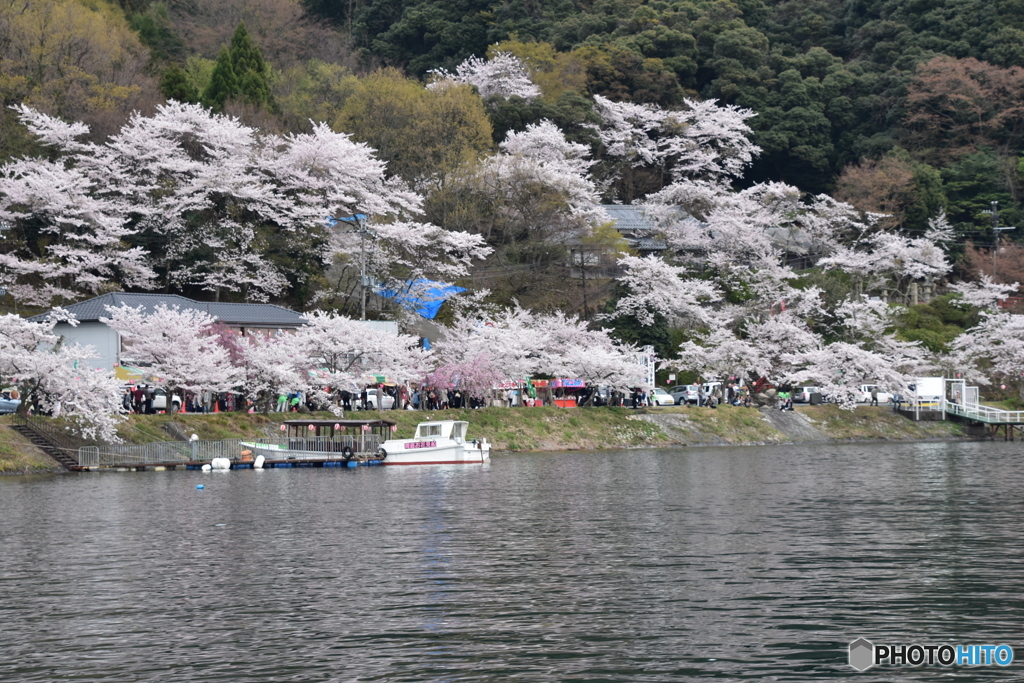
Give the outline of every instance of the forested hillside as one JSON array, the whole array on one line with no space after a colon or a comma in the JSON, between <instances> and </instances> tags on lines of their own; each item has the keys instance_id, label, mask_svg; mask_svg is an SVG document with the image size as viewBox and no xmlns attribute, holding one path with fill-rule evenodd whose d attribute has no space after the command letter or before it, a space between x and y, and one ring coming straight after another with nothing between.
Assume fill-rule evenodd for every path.
<instances>
[{"instance_id":1,"label":"forested hillside","mask_svg":"<svg viewBox=\"0 0 1024 683\"><path fill-rule=\"evenodd\" d=\"M50 321L31 323L23 315L111 291L174 292L202 300L278 302L308 313L310 336L249 336L236 349L208 318L176 323L174 311L123 310L113 324L153 345L147 364L164 363L168 346L181 358L156 373L190 392L234 390L270 399L283 391L331 392L386 376L466 389L481 399L500 381L543 375L623 388L643 384L638 345L652 344L660 367L686 378L739 376L819 389L851 408L863 383L907 393L917 377L940 373L1024 393L1024 317L1011 297L1021 279L1021 159L1024 131L1023 9L1006 3L708 2L497 3L492 0L255 0L187 1L9 0L0 6L0 296L0 377L83 420L87 429L110 432L120 399L119 383L109 371L79 373L92 348L58 344ZM368 335L352 320L363 317L396 320L411 335ZM636 204L631 235L615 230L602 203ZM425 300L446 307L429 330L415 311ZM373 360L321 374L331 354ZM420 335L437 342L430 351L418 347ZM168 330L191 335L169 342Z\"/></svg>"},{"instance_id":2,"label":"forested hillside","mask_svg":"<svg viewBox=\"0 0 1024 683\"><path fill-rule=\"evenodd\" d=\"M318 120L371 145L393 175L423 192L425 218L442 228L484 233L497 255L477 282L503 292L506 300L523 295L507 272L530 264L535 281L560 281L564 272L536 267L551 256L542 243L567 217L541 186L530 186L497 206L495 194L467 180L469 168L496 150L508 134L547 119L592 153L597 191L605 202L634 202L660 190L671 180L669 166L638 166L607 154L594 130L600 119L592 96L675 109L688 100L709 100L751 110L751 139L761 150L735 187L780 180L811 194L826 192L865 211L884 213L883 227L920 232L943 210L960 236L950 246L952 256L962 258L967 241L986 247L995 241L990 210L996 201L1002 227L1022 223L1021 156L1024 128L1024 6L1009 1L867 2L859 0L742 0L604 1L544 0L516 3L481 0L233 0L148 2L144 0L12 0L0 7L0 160L41 151L9 106L19 103L90 127L89 139L100 142L121 128L133 110L148 114L167 98L203 104L271 134L310 133ZM433 92L423 87L441 70L451 71L468 58L505 52L521 57L540 90L537 97L478 97L464 91ZM298 306L329 287L331 273L306 273L288 296ZM545 306L580 305L563 299L540 302ZM590 237L612 243L613 235Z\"/></svg>"},{"instance_id":3,"label":"forested hillside","mask_svg":"<svg viewBox=\"0 0 1024 683\"><path fill-rule=\"evenodd\" d=\"M688 94L754 109L754 141L764 150L746 180L780 179L812 192L837 190L855 200L879 193L864 189L865 183L891 188L877 208L910 211L909 220L921 224L923 213L945 202L954 224L984 224L977 211L998 199L1008 224L1016 224L1019 193L1016 155L1021 148L1024 50L1024 7L1009 1L876 2L824 0L673 1L669 2L544 0L521 3L472 0L282 0L148 3L144 0L121 0L120 8L103 2L21 1L8 3L0 22L3 73L0 89L6 103L30 95L72 118L82 118L105 133L116 127L109 119L154 102L154 85L171 65L186 68L200 95L216 58L240 20L245 22L275 74L278 98L271 112L287 130L312 113L333 120L345 94L329 86L335 64L360 75L379 65L392 65L419 79L436 68L448 68L505 40L523 41L516 53L532 58L532 66L550 73L548 94L592 93L620 100L676 105ZM548 112L506 112L518 124ZM584 119L586 112L569 111L562 115ZM10 154L14 143L5 137L3 153ZM25 17L18 6L29 7L33 17Z\"/></svg>"}]
</instances>

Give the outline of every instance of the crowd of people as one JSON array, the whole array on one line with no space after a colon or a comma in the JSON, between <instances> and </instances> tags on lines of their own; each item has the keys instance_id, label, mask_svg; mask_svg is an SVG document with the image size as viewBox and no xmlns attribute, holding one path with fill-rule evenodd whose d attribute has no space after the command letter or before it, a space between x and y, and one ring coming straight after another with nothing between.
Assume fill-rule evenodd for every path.
<instances>
[{"instance_id":1,"label":"crowd of people","mask_svg":"<svg viewBox=\"0 0 1024 683\"><path fill-rule=\"evenodd\" d=\"M271 408L275 412L311 412L330 408L324 400L346 412L364 410L440 410L466 408L481 408L487 405L502 405L506 407L532 407L546 404L531 384L524 386L493 391L488 400L473 396L457 387L443 388L424 385L414 386L381 383L366 385L359 391L339 390L327 395L310 396L303 392L281 392ZM656 405L653 392L639 386L626 391L587 384L585 387L549 395L547 400L561 405L567 403L582 406L615 406L637 408ZM185 393L181 396L171 395L170 410L191 412L204 413L242 410L243 397L234 393ZM752 389L739 381L724 384L716 382L697 385L696 407L713 409L722 404L750 407L752 403ZM128 413L151 414L167 410L168 394L162 388L144 384L125 387L123 406ZM780 390L777 395L777 407L781 410L793 410L791 392ZM244 409L253 409L252 403L246 400Z\"/></svg>"}]
</instances>

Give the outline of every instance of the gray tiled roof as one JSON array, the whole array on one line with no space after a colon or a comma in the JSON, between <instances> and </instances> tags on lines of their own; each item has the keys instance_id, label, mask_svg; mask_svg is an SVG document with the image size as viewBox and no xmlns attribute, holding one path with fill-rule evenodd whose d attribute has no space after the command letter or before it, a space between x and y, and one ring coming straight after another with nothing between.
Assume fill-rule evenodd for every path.
<instances>
[{"instance_id":1,"label":"gray tiled roof","mask_svg":"<svg viewBox=\"0 0 1024 683\"><path fill-rule=\"evenodd\" d=\"M200 302L176 295L144 293L110 293L63 307L74 314L79 321L96 321L100 318L109 316L106 306L118 307L125 303L131 307L143 306L146 313L150 313L162 302L171 308L176 306L181 309L198 309L206 312L219 321L227 325L261 327L297 327L307 323L299 313L283 307L269 304L254 304L211 302ZM35 321L43 320L44 314L29 319Z\"/></svg>"},{"instance_id":2,"label":"gray tiled roof","mask_svg":"<svg viewBox=\"0 0 1024 683\"><path fill-rule=\"evenodd\" d=\"M654 238L642 237L630 241L630 245L635 249L639 251L663 251L667 249L667 243L662 240Z\"/></svg>"},{"instance_id":3,"label":"gray tiled roof","mask_svg":"<svg viewBox=\"0 0 1024 683\"><path fill-rule=\"evenodd\" d=\"M611 220L615 221L615 228L621 232L647 232L655 230L656 226L648 219L644 216L642 212L638 207L629 205L602 205L601 207L607 214Z\"/></svg>"}]
</instances>

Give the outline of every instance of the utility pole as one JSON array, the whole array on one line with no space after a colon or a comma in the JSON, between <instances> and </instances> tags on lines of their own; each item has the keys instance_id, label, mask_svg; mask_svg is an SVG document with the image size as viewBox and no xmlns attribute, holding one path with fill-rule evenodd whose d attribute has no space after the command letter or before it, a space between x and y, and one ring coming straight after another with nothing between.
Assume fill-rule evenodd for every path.
<instances>
[{"instance_id":1,"label":"utility pole","mask_svg":"<svg viewBox=\"0 0 1024 683\"><path fill-rule=\"evenodd\" d=\"M360 248L360 278L361 300L361 320L365 320L366 304L366 286L365 263L365 229L361 222L359 222Z\"/></svg>"},{"instance_id":2,"label":"utility pole","mask_svg":"<svg viewBox=\"0 0 1024 683\"><path fill-rule=\"evenodd\" d=\"M581 282L583 298L583 315L584 321L589 321L588 308L588 303L586 279L585 264L585 256L584 247L581 246L578 250L574 248L570 248L570 260L572 265L576 265L576 255L580 256L578 261L581 273ZM570 268L570 278L571 276L571 266Z\"/></svg>"},{"instance_id":3,"label":"utility pole","mask_svg":"<svg viewBox=\"0 0 1024 683\"><path fill-rule=\"evenodd\" d=\"M996 274L996 259L1000 238L1000 232L1015 229L1015 226L999 226L998 201L993 200L990 204L991 209L981 213L991 215L992 227L994 235L994 242L992 250L992 262L993 278Z\"/></svg>"},{"instance_id":4,"label":"utility pole","mask_svg":"<svg viewBox=\"0 0 1024 683\"><path fill-rule=\"evenodd\" d=\"M12 226L11 226L5 222L0 221L0 241L5 239L4 233L12 229ZM8 292L5 282L0 281L0 297L5 297ZM5 275L7 270L4 270Z\"/></svg>"},{"instance_id":5,"label":"utility pole","mask_svg":"<svg viewBox=\"0 0 1024 683\"><path fill-rule=\"evenodd\" d=\"M367 234L371 234L366 227L366 222L367 216L363 214L357 213L350 216L341 217L337 219L345 222L354 224L360 239L360 272L361 308L361 314L360 319L365 321L366 305L366 289L369 283L369 279L366 275L366 267L365 238Z\"/></svg>"}]
</instances>

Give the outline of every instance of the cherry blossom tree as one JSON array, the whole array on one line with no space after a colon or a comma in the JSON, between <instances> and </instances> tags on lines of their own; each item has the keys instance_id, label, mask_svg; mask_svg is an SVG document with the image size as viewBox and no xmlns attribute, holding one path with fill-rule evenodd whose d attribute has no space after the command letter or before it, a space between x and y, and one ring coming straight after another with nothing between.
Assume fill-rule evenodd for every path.
<instances>
[{"instance_id":1,"label":"cherry blossom tree","mask_svg":"<svg viewBox=\"0 0 1024 683\"><path fill-rule=\"evenodd\" d=\"M444 328L442 336L434 346L438 366L460 367L472 364L473 360L486 356L492 365L500 369L505 380L520 380L538 372L544 344L543 336L538 335L533 314L525 309L516 307L509 309L490 311L477 315L465 313L456 316L452 323Z\"/></svg>"},{"instance_id":2,"label":"cherry blossom tree","mask_svg":"<svg viewBox=\"0 0 1024 683\"><path fill-rule=\"evenodd\" d=\"M893 233L879 233L869 236L863 245L839 246L832 255L820 260L819 265L826 269L838 268L861 278L872 289L891 287L902 296L906 298L908 285L913 282L934 280L943 276L952 269L940 246L926 237L912 238Z\"/></svg>"},{"instance_id":3,"label":"cherry blossom tree","mask_svg":"<svg viewBox=\"0 0 1024 683\"><path fill-rule=\"evenodd\" d=\"M839 342L792 354L786 359L796 370L786 373L786 379L793 384L806 384L818 386L823 394L832 397L845 409L854 409L859 396L859 386L865 384L877 385L893 393L909 394L908 386L925 366L922 350L919 346L890 338L887 349L870 350L854 344Z\"/></svg>"},{"instance_id":4,"label":"cherry blossom tree","mask_svg":"<svg viewBox=\"0 0 1024 683\"><path fill-rule=\"evenodd\" d=\"M440 388L456 388L462 391L466 396L481 399L486 399L494 388L507 379L504 373L494 363L488 353L481 353L461 363L440 365L425 378L425 385Z\"/></svg>"},{"instance_id":5,"label":"cherry blossom tree","mask_svg":"<svg viewBox=\"0 0 1024 683\"><path fill-rule=\"evenodd\" d=\"M262 135L231 117L216 115L196 105L168 102L152 116L134 115L117 134L101 145L77 141L88 131L82 124L68 124L23 106L17 108L22 121L42 143L52 148L53 161L27 159L0 166L0 219L14 227L15 247L2 250L0 261L16 279L11 288L20 299L42 304L61 296L68 298L114 286L146 287L199 287L215 294L231 292L247 300L264 301L317 274L336 252L353 252L359 242L351 232L329 229L325 217L370 214L380 223L399 222L420 214L422 198L399 181L386 179L384 164L369 147L318 123L306 134L282 136ZM393 239L410 234L396 228ZM457 235L446 242L466 242Z\"/></svg>"},{"instance_id":6,"label":"cherry blossom tree","mask_svg":"<svg viewBox=\"0 0 1024 683\"><path fill-rule=\"evenodd\" d=\"M642 326L653 324L655 314L665 315L674 325L689 322L711 324L713 311L709 305L721 301L722 295L713 283L688 277L689 268L685 266L674 266L655 256L639 257L627 255L618 260L625 273L618 280L626 288L626 294L616 302L616 315L634 316Z\"/></svg>"},{"instance_id":7,"label":"cherry blossom tree","mask_svg":"<svg viewBox=\"0 0 1024 683\"><path fill-rule=\"evenodd\" d=\"M55 301L73 301L85 294L97 294L113 286L150 287L156 275L148 266L145 251L140 247L129 247L128 240L132 233L126 218L127 205L116 197L106 196L101 180L59 161L35 160L17 160L0 166L0 222L6 226L0 246L0 266L5 272L6 287L17 300L28 305L45 306Z\"/></svg>"},{"instance_id":8,"label":"cherry blossom tree","mask_svg":"<svg viewBox=\"0 0 1024 683\"><path fill-rule=\"evenodd\" d=\"M271 410L279 394L308 390L310 385L310 372L313 368L313 363L305 354L300 340L297 335L290 333L266 334L255 333L244 336L238 341L239 355L236 364L241 374L240 385L244 394L261 410L265 413Z\"/></svg>"},{"instance_id":9,"label":"cherry blossom tree","mask_svg":"<svg viewBox=\"0 0 1024 683\"><path fill-rule=\"evenodd\" d=\"M502 152L485 159L477 174L478 182L491 197L503 199L501 205L507 207L520 207L515 198L524 185L534 185L546 188L563 199L567 216L586 220L606 220L605 214L599 207L599 192L588 172L592 164L586 146L567 141L561 130L550 121L544 120L537 124L529 124L523 132L510 131L500 146ZM529 210L522 207L521 213Z\"/></svg>"},{"instance_id":10,"label":"cherry blossom tree","mask_svg":"<svg viewBox=\"0 0 1024 683\"><path fill-rule=\"evenodd\" d=\"M999 379L1020 383L1020 398L1024 400L1024 351L1024 316L1001 311L983 311L981 321L974 327L954 339L950 346L950 365L956 368L968 381L989 384Z\"/></svg>"},{"instance_id":11,"label":"cherry blossom tree","mask_svg":"<svg viewBox=\"0 0 1024 683\"><path fill-rule=\"evenodd\" d=\"M23 411L33 404L43 411L64 418L84 438L115 442L119 440L116 432L117 424L124 418L121 414L121 385L111 372L92 368L87 361L99 357L92 347L65 343L53 331L57 322L78 323L57 308L47 319L41 322L32 322L13 314L0 316L0 379L6 387L13 384L21 390Z\"/></svg>"},{"instance_id":12,"label":"cherry blossom tree","mask_svg":"<svg viewBox=\"0 0 1024 683\"><path fill-rule=\"evenodd\" d=\"M663 363L663 367L696 371L702 377L717 378L740 374L751 380L766 378L779 382L794 368L788 359L791 354L805 352L823 345L820 337L812 331L802 319L787 311L762 321L746 320L737 331L724 326L712 328L706 337L697 341L690 340L681 344L679 358Z\"/></svg>"},{"instance_id":13,"label":"cherry blossom tree","mask_svg":"<svg viewBox=\"0 0 1024 683\"><path fill-rule=\"evenodd\" d=\"M643 385L646 381L644 369L635 359L636 349L615 342L607 329L591 329L583 320L560 313L540 314L518 307L490 312L485 318L460 317L444 331L444 338L437 343L437 354L442 368L471 368L482 358L486 358L490 366L500 369L501 376L492 386L503 380L521 380L538 373L582 379L594 384L607 384L622 388Z\"/></svg>"},{"instance_id":14,"label":"cherry blossom tree","mask_svg":"<svg viewBox=\"0 0 1024 683\"><path fill-rule=\"evenodd\" d=\"M419 347L419 339L410 335L395 334L373 328L358 321L337 314L321 311L314 311L305 315L308 324L295 333L295 342L303 358L308 358L314 374L311 384L318 388L327 388L328 392L344 390L357 390L362 386L376 381L374 375L385 375L399 382L421 379L427 373L431 353Z\"/></svg>"},{"instance_id":15,"label":"cherry blossom tree","mask_svg":"<svg viewBox=\"0 0 1024 683\"><path fill-rule=\"evenodd\" d=\"M477 88L482 98L486 100L492 97L534 99L541 94L540 88L533 82L526 64L518 57L508 52L498 52L491 58L486 60L478 57L471 57L457 66L454 74L441 69L430 72L434 77L427 87L433 89L444 87L446 82L466 83Z\"/></svg>"},{"instance_id":16,"label":"cherry blossom tree","mask_svg":"<svg viewBox=\"0 0 1024 683\"><path fill-rule=\"evenodd\" d=\"M166 386L169 394L179 390L197 394L205 391L220 392L234 390L241 381L241 375L231 361L230 354L213 333L215 319L204 311L197 309L183 309L160 303L149 313L143 306L133 307L123 304L119 307L107 307L109 316L99 320L119 333L124 344L123 353L137 363L144 366Z\"/></svg>"},{"instance_id":17,"label":"cherry blossom tree","mask_svg":"<svg viewBox=\"0 0 1024 683\"><path fill-rule=\"evenodd\" d=\"M996 306L998 302L1006 300L1014 292L1018 290L1020 283L1004 284L997 283L989 275L981 274L979 282L961 282L950 285L949 289L960 294L960 300L963 304L982 309L990 309Z\"/></svg>"},{"instance_id":18,"label":"cherry blossom tree","mask_svg":"<svg viewBox=\"0 0 1024 683\"><path fill-rule=\"evenodd\" d=\"M684 100L684 110L670 111L651 104L617 103L598 95L594 97L595 108L604 121L597 130L606 156L622 159L631 167L647 166L664 168L675 181L683 178L716 180L740 176L760 150L748 139L752 131L745 121L755 115L752 111L730 105L720 106L713 100L702 101Z\"/></svg>"}]
</instances>

